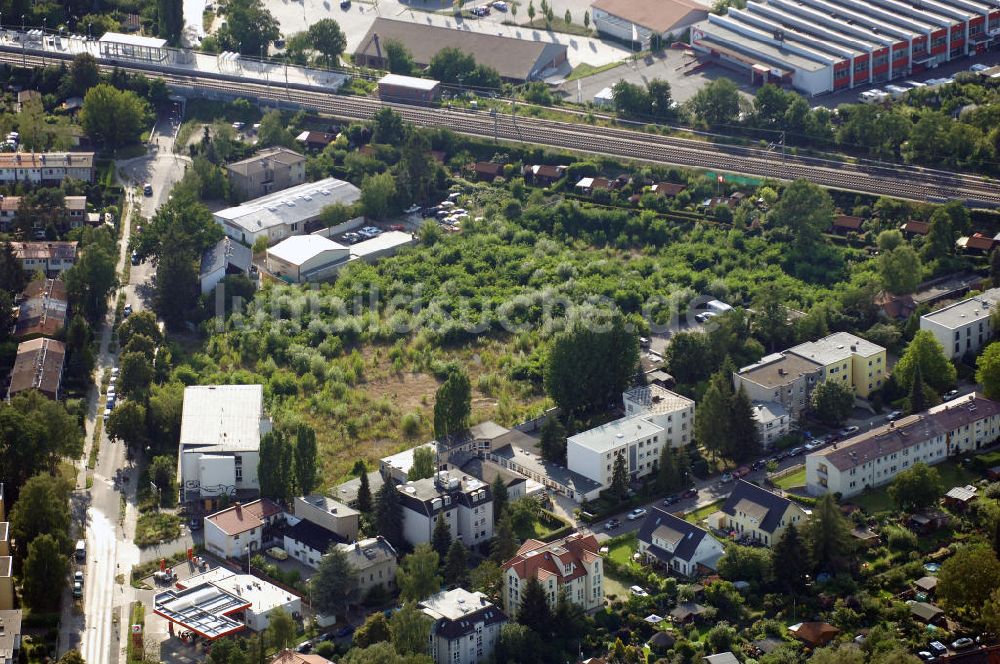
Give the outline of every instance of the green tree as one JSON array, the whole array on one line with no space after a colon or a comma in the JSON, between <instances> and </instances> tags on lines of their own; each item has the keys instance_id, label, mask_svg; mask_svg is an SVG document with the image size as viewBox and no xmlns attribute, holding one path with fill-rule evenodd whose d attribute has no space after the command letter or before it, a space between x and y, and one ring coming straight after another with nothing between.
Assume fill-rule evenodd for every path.
<instances>
[{"instance_id":1,"label":"green tree","mask_svg":"<svg viewBox=\"0 0 1000 664\"><path fill-rule=\"evenodd\" d=\"M135 313L121 322L117 330L118 342L123 348L128 346L134 335L143 336L152 340L155 345L161 344L163 340L155 316L152 312L143 310Z\"/></svg>"},{"instance_id":2,"label":"green tree","mask_svg":"<svg viewBox=\"0 0 1000 664\"><path fill-rule=\"evenodd\" d=\"M739 91L735 84L729 79L721 76L699 90L690 102L693 111L706 125L713 127L734 123L739 113L740 106Z\"/></svg>"},{"instance_id":3,"label":"green tree","mask_svg":"<svg viewBox=\"0 0 1000 664\"><path fill-rule=\"evenodd\" d=\"M705 586L705 598L708 603L716 608L718 617L728 621L738 622L742 617L744 612L744 601L742 596L732 583L728 581L717 581Z\"/></svg>"},{"instance_id":4,"label":"green tree","mask_svg":"<svg viewBox=\"0 0 1000 664\"><path fill-rule=\"evenodd\" d=\"M826 190L806 180L797 180L785 189L778 202L767 216L773 226L788 228L793 234L800 247L811 247L820 242L824 232L828 230L833 221L834 207L832 199Z\"/></svg>"},{"instance_id":5,"label":"green tree","mask_svg":"<svg viewBox=\"0 0 1000 664\"><path fill-rule=\"evenodd\" d=\"M774 544L773 555L773 577L783 592L790 594L802 593L806 588L808 575L812 568L808 549L806 544L800 536L798 528L794 524L790 524Z\"/></svg>"},{"instance_id":6,"label":"green tree","mask_svg":"<svg viewBox=\"0 0 1000 664\"><path fill-rule=\"evenodd\" d=\"M14 300L12 294L6 290L0 290L0 344L6 343L17 320L17 314L14 308ZM67 340L67 354L72 355L72 351ZM76 347L75 351L83 350L83 348ZM74 322L81 317L75 316Z\"/></svg>"},{"instance_id":7,"label":"green tree","mask_svg":"<svg viewBox=\"0 0 1000 664\"><path fill-rule=\"evenodd\" d=\"M504 510L507 506L509 499L509 494L507 486L502 475L498 473L491 486L491 490L493 501L493 511L494 523L497 521Z\"/></svg>"},{"instance_id":8,"label":"green tree","mask_svg":"<svg viewBox=\"0 0 1000 664\"><path fill-rule=\"evenodd\" d=\"M551 611L545 590L536 577L530 576L524 586L516 617L517 622L541 634L547 633L552 617Z\"/></svg>"},{"instance_id":9,"label":"green tree","mask_svg":"<svg viewBox=\"0 0 1000 664\"><path fill-rule=\"evenodd\" d=\"M904 242L900 230L885 230L878 236L878 243L880 254L878 261L878 268L882 286L888 292L901 295L914 292L921 280L922 274L922 267L919 255L910 245Z\"/></svg>"},{"instance_id":10,"label":"green tree","mask_svg":"<svg viewBox=\"0 0 1000 664\"><path fill-rule=\"evenodd\" d=\"M277 607L269 612L268 628L267 631L270 643L280 649L286 648L294 641L297 629L295 621L290 614L281 607Z\"/></svg>"},{"instance_id":11,"label":"green tree","mask_svg":"<svg viewBox=\"0 0 1000 664\"><path fill-rule=\"evenodd\" d=\"M447 579L448 584L454 587L463 587L468 583L469 577L467 549L460 540L454 540L448 549L445 562L444 571L444 578Z\"/></svg>"},{"instance_id":12,"label":"green tree","mask_svg":"<svg viewBox=\"0 0 1000 664\"><path fill-rule=\"evenodd\" d=\"M712 372L712 368L715 363L707 336L699 332L679 332L672 337L671 343L665 351L665 368L681 385L693 385L709 377Z\"/></svg>"},{"instance_id":13,"label":"green tree","mask_svg":"<svg viewBox=\"0 0 1000 664\"><path fill-rule=\"evenodd\" d=\"M811 397L811 408L818 419L829 426L840 426L849 416L854 406L855 399L852 388L833 379L828 379L815 388Z\"/></svg>"},{"instance_id":14,"label":"green tree","mask_svg":"<svg viewBox=\"0 0 1000 664\"><path fill-rule=\"evenodd\" d=\"M656 471L656 491L662 493L676 491L682 486L679 470L676 463L677 459L673 449L669 444L665 444L661 450Z\"/></svg>"},{"instance_id":15,"label":"green tree","mask_svg":"<svg viewBox=\"0 0 1000 664\"><path fill-rule=\"evenodd\" d=\"M487 559L483 561L471 571L469 579L473 590L482 592L489 597L491 601L498 605L501 603L503 586L503 573L499 565L492 560Z\"/></svg>"},{"instance_id":16,"label":"green tree","mask_svg":"<svg viewBox=\"0 0 1000 664\"><path fill-rule=\"evenodd\" d=\"M402 608L394 613L389 622L389 630L391 637L391 641L397 653L404 655L427 653L432 620L419 609L414 602L404 602Z\"/></svg>"},{"instance_id":17,"label":"green tree","mask_svg":"<svg viewBox=\"0 0 1000 664\"><path fill-rule=\"evenodd\" d=\"M68 507L69 492L70 488L61 477L54 477L47 474L40 474L32 477L24 484L10 515L11 534L22 551L38 537L46 534L54 539L61 550L68 546L70 527L70 513Z\"/></svg>"},{"instance_id":18,"label":"green tree","mask_svg":"<svg viewBox=\"0 0 1000 664\"><path fill-rule=\"evenodd\" d=\"M1000 287L1000 249L994 249L990 254L990 278L992 287Z\"/></svg>"},{"instance_id":19,"label":"green tree","mask_svg":"<svg viewBox=\"0 0 1000 664\"><path fill-rule=\"evenodd\" d=\"M199 293L199 281L195 259L196 255L188 240L180 229L174 229L167 232L167 239L176 241L175 248L159 257L154 283L155 289L154 308L163 320L168 329L178 331L184 329L185 322L193 317Z\"/></svg>"},{"instance_id":20,"label":"green tree","mask_svg":"<svg viewBox=\"0 0 1000 664\"><path fill-rule=\"evenodd\" d=\"M842 571L848 567L852 544L850 533L851 528L832 495L828 493L820 498L803 528L803 536L810 553L810 559L813 563L814 570L832 572Z\"/></svg>"},{"instance_id":21,"label":"green tree","mask_svg":"<svg viewBox=\"0 0 1000 664\"><path fill-rule=\"evenodd\" d=\"M109 84L99 83L86 92L80 115L80 123L86 133L96 142L110 149L116 149L126 144L138 142L148 114L146 103L133 92L126 90L120 90Z\"/></svg>"},{"instance_id":22,"label":"green tree","mask_svg":"<svg viewBox=\"0 0 1000 664\"><path fill-rule=\"evenodd\" d=\"M929 388L925 384L923 380L919 362L914 368L913 375L907 400L907 404L908 412L912 414L919 413L927 410L929 403L927 392Z\"/></svg>"},{"instance_id":23,"label":"green tree","mask_svg":"<svg viewBox=\"0 0 1000 664\"><path fill-rule=\"evenodd\" d=\"M540 434L540 445L541 455L544 459L564 466L566 462L567 439L565 429L558 417L550 415L542 426Z\"/></svg>"},{"instance_id":24,"label":"green tree","mask_svg":"<svg viewBox=\"0 0 1000 664\"><path fill-rule=\"evenodd\" d=\"M316 573L309 581L312 601L318 614L341 615L347 611L350 605L359 599L359 595L357 573L343 550L334 545L321 559Z\"/></svg>"},{"instance_id":25,"label":"green tree","mask_svg":"<svg viewBox=\"0 0 1000 664\"><path fill-rule=\"evenodd\" d=\"M1000 399L1000 343L995 342L988 345L977 359L976 381L983 385L983 390L986 398L996 400Z\"/></svg>"},{"instance_id":26,"label":"green tree","mask_svg":"<svg viewBox=\"0 0 1000 664\"><path fill-rule=\"evenodd\" d=\"M118 394L129 399L143 401L148 397L149 389L153 379L153 365L143 353L136 352L124 353L120 358L120 370L118 384Z\"/></svg>"},{"instance_id":27,"label":"green tree","mask_svg":"<svg viewBox=\"0 0 1000 664\"><path fill-rule=\"evenodd\" d=\"M89 90L101 81L96 59L91 53L78 53L74 58L70 66L67 92L72 95L83 97Z\"/></svg>"},{"instance_id":28,"label":"green tree","mask_svg":"<svg viewBox=\"0 0 1000 664\"><path fill-rule=\"evenodd\" d=\"M413 450L413 463L407 474L407 481L415 481L421 479L433 477L437 469L437 460L435 451L431 447L421 446Z\"/></svg>"},{"instance_id":29,"label":"green tree","mask_svg":"<svg viewBox=\"0 0 1000 664\"><path fill-rule=\"evenodd\" d=\"M376 144L401 145L405 142L409 133L409 127L400 114L391 107L383 106L376 111L373 117L372 134L372 142Z\"/></svg>"},{"instance_id":30,"label":"green tree","mask_svg":"<svg viewBox=\"0 0 1000 664\"><path fill-rule=\"evenodd\" d=\"M893 370L894 379L901 388L908 389L912 383L915 366L920 365L922 379L936 391L941 392L955 385L957 372L954 366L946 357L943 349L932 333L927 330L921 330L916 333Z\"/></svg>"},{"instance_id":31,"label":"green tree","mask_svg":"<svg viewBox=\"0 0 1000 664\"><path fill-rule=\"evenodd\" d=\"M935 596L945 609L952 613L960 620L980 624L988 617L984 614L984 610L994 591L1000 587L1000 561L988 543L978 542L959 547L953 556L944 561L938 573L938 583Z\"/></svg>"},{"instance_id":32,"label":"green tree","mask_svg":"<svg viewBox=\"0 0 1000 664\"><path fill-rule=\"evenodd\" d=\"M275 430L267 433L261 438L258 469L258 478L261 496L274 500L285 502L289 500L292 494L293 474L293 452L290 445L281 431Z\"/></svg>"},{"instance_id":33,"label":"green tree","mask_svg":"<svg viewBox=\"0 0 1000 664\"><path fill-rule=\"evenodd\" d=\"M934 468L920 462L896 475L888 489L889 495L901 511L918 511L929 507L937 503L943 492L943 487L939 472Z\"/></svg>"},{"instance_id":34,"label":"green tree","mask_svg":"<svg viewBox=\"0 0 1000 664\"><path fill-rule=\"evenodd\" d=\"M6 403L0 402L0 473L9 496L17 495L29 477L42 472L55 473L62 457L79 458L83 448L83 434L78 419L70 415L62 403L50 400L39 392L33 390L18 394Z\"/></svg>"},{"instance_id":35,"label":"green tree","mask_svg":"<svg viewBox=\"0 0 1000 664\"><path fill-rule=\"evenodd\" d=\"M89 321L96 322L103 316L107 305L107 297L117 284L116 264L114 255L102 245L90 245L83 249L76 264L64 272L63 277L71 304L80 308Z\"/></svg>"},{"instance_id":36,"label":"green tree","mask_svg":"<svg viewBox=\"0 0 1000 664\"><path fill-rule=\"evenodd\" d=\"M52 589L61 587L68 572L69 564L58 538L48 533L40 535L27 545L27 556L24 562L23 579L23 597L28 606L39 612L50 611L59 606L60 594Z\"/></svg>"},{"instance_id":37,"label":"green tree","mask_svg":"<svg viewBox=\"0 0 1000 664\"><path fill-rule=\"evenodd\" d=\"M626 498L629 487L629 477L624 454L620 453L615 455L612 473L612 479L610 489L611 493L616 496L620 501Z\"/></svg>"},{"instance_id":38,"label":"green tree","mask_svg":"<svg viewBox=\"0 0 1000 664\"><path fill-rule=\"evenodd\" d=\"M491 558L496 564L501 565L516 555L519 544L514 531L513 521L509 509L503 512L499 518L493 540L491 543Z\"/></svg>"},{"instance_id":39,"label":"green tree","mask_svg":"<svg viewBox=\"0 0 1000 664\"><path fill-rule=\"evenodd\" d=\"M29 280L27 273L23 270L21 262L17 257L12 245L9 240L3 242L0 246L0 285L10 293L15 294L20 292L26 287Z\"/></svg>"},{"instance_id":40,"label":"green tree","mask_svg":"<svg viewBox=\"0 0 1000 664\"><path fill-rule=\"evenodd\" d=\"M79 650L74 649L66 653L58 660L58 664L86 664Z\"/></svg>"},{"instance_id":41,"label":"green tree","mask_svg":"<svg viewBox=\"0 0 1000 664\"><path fill-rule=\"evenodd\" d=\"M156 345L150 338L144 335L133 335L130 339L129 343L122 346L122 354L131 353L138 353L152 363L155 359Z\"/></svg>"},{"instance_id":42,"label":"green tree","mask_svg":"<svg viewBox=\"0 0 1000 664\"><path fill-rule=\"evenodd\" d=\"M376 219L383 219L389 215L394 206L394 199L397 193L395 179L389 171L383 173L368 175L362 181L360 202L366 216Z\"/></svg>"},{"instance_id":43,"label":"green tree","mask_svg":"<svg viewBox=\"0 0 1000 664\"><path fill-rule=\"evenodd\" d=\"M930 216L930 227L923 247L924 261L930 261L945 258L954 257L957 252L956 243L959 237L968 233L971 229L971 220L968 209L960 201L954 200L935 209Z\"/></svg>"},{"instance_id":44,"label":"green tree","mask_svg":"<svg viewBox=\"0 0 1000 664\"><path fill-rule=\"evenodd\" d=\"M730 424L729 409L733 392L731 378L726 376L724 372L720 371L712 375L699 407L699 412L694 424L694 431L697 442L714 455L722 454L725 450L730 434Z\"/></svg>"},{"instance_id":45,"label":"green tree","mask_svg":"<svg viewBox=\"0 0 1000 664\"><path fill-rule=\"evenodd\" d=\"M761 448L760 436L753 416L754 412L752 404L742 385L739 390L730 398L729 419L729 438L727 439L726 456L737 461L744 461L755 458L759 455Z\"/></svg>"},{"instance_id":46,"label":"green tree","mask_svg":"<svg viewBox=\"0 0 1000 664\"><path fill-rule=\"evenodd\" d=\"M434 79L450 85L458 85L461 81L468 85L476 68L475 57L455 47L444 47L433 56L429 65L428 73Z\"/></svg>"},{"instance_id":47,"label":"green tree","mask_svg":"<svg viewBox=\"0 0 1000 664\"><path fill-rule=\"evenodd\" d=\"M258 130L258 144L261 147L276 146L282 146L289 147L293 146L295 141L284 120L279 110L273 110L264 114L261 119L260 126Z\"/></svg>"},{"instance_id":48,"label":"green tree","mask_svg":"<svg viewBox=\"0 0 1000 664\"><path fill-rule=\"evenodd\" d=\"M430 544L424 543L417 545L412 553L404 557L397 571L397 584L400 590L400 596L405 601L419 602L429 597L441 589L442 579L438 574L439 562L439 555Z\"/></svg>"},{"instance_id":49,"label":"green tree","mask_svg":"<svg viewBox=\"0 0 1000 664\"><path fill-rule=\"evenodd\" d=\"M378 611L368 615L364 623L357 629L352 638L352 646L358 648L365 648L376 643L386 642L390 641L391 637L388 620L383 612Z\"/></svg>"},{"instance_id":50,"label":"green tree","mask_svg":"<svg viewBox=\"0 0 1000 664\"><path fill-rule=\"evenodd\" d=\"M306 495L310 495L319 484L316 434L312 427L300 423L296 433L296 441L294 453L295 478L299 493Z\"/></svg>"},{"instance_id":51,"label":"green tree","mask_svg":"<svg viewBox=\"0 0 1000 664\"><path fill-rule=\"evenodd\" d=\"M532 629L517 622L508 622L501 627L500 637L496 645L494 657L497 664L542 664L544 660L544 645L539 635ZM529 10L533 9L530 4Z\"/></svg>"},{"instance_id":52,"label":"green tree","mask_svg":"<svg viewBox=\"0 0 1000 664\"><path fill-rule=\"evenodd\" d=\"M572 327L556 336L552 342L545 361L544 384L546 392L561 409L565 418L603 406L618 398L631 383L637 371L639 355L638 336L633 329L629 329L622 315L616 315L609 321L577 321ZM587 357L588 361L581 366L581 357Z\"/></svg>"},{"instance_id":53,"label":"green tree","mask_svg":"<svg viewBox=\"0 0 1000 664\"><path fill-rule=\"evenodd\" d=\"M280 30L277 20L264 6L261 0L230 0L227 6L226 21L217 32L217 38L222 50L237 51L245 55L259 56L271 42L279 38Z\"/></svg>"},{"instance_id":54,"label":"green tree","mask_svg":"<svg viewBox=\"0 0 1000 664\"><path fill-rule=\"evenodd\" d=\"M184 23L183 14L183 4L182 0L157 0L157 10L158 28L159 36L165 39L176 46L179 42Z\"/></svg>"},{"instance_id":55,"label":"green tree","mask_svg":"<svg viewBox=\"0 0 1000 664\"><path fill-rule=\"evenodd\" d=\"M398 40L390 39L383 42L383 50L385 54L387 66L390 73L406 75L412 75L415 65L409 50Z\"/></svg>"},{"instance_id":56,"label":"green tree","mask_svg":"<svg viewBox=\"0 0 1000 664\"><path fill-rule=\"evenodd\" d=\"M734 582L751 580L763 584L767 584L772 577L772 570L775 566L771 552L765 548L744 546L733 543L727 543L725 547L725 554L718 562L718 572L723 579Z\"/></svg>"},{"instance_id":57,"label":"green tree","mask_svg":"<svg viewBox=\"0 0 1000 664\"><path fill-rule=\"evenodd\" d=\"M397 490L392 482L386 481L376 494L375 511L375 530L394 546L398 548L403 544L402 529L402 509Z\"/></svg>"},{"instance_id":58,"label":"green tree","mask_svg":"<svg viewBox=\"0 0 1000 664\"><path fill-rule=\"evenodd\" d=\"M471 412L471 386L467 374L459 370L455 370L450 373L447 378L437 390L434 408L434 433L436 438L445 439L466 429L469 416Z\"/></svg>"},{"instance_id":59,"label":"green tree","mask_svg":"<svg viewBox=\"0 0 1000 664\"><path fill-rule=\"evenodd\" d=\"M339 63L339 59L346 47L346 36L336 21L329 18L323 18L310 25L307 32L313 48L321 54L324 64L330 67L336 67Z\"/></svg>"},{"instance_id":60,"label":"green tree","mask_svg":"<svg viewBox=\"0 0 1000 664\"><path fill-rule=\"evenodd\" d=\"M370 489L367 468L363 465L359 474L359 488L357 496L357 507L358 511L365 515L371 515L373 506L372 495Z\"/></svg>"},{"instance_id":61,"label":"green tree","mask_svg":"<svg viewBox=\"0 0 1000 664\"><path fill-rule=\"evenodd\" d=\"M585 11L583 19L584 29L589 30L591 20L589 10Z\"/></svg>"},{"instance_id":62,"label":"green tree","mask_svg":"<svg viewBox=\"0 0 1000 664\"><path fill-rule=\"evenodd\" d=\"M164 455L160 455L153 458L149 470L149 474L152 482L156 485L160 492L161 496L173 494L176 490L175 485L176 461L170 456Z\"/></svg>"},{"instance_id":63,"label":"green tree","mask_svg":"<svg viewBox=\"0 0 1000 664\"><path fill-rule=\"evenodd\" d=\"M438 553L440 561L444 561L452 542L451 530L449 522L444 518L444 510L438 513L432 533L431 543L434 549Z\"/></svg>"}]
</instances>

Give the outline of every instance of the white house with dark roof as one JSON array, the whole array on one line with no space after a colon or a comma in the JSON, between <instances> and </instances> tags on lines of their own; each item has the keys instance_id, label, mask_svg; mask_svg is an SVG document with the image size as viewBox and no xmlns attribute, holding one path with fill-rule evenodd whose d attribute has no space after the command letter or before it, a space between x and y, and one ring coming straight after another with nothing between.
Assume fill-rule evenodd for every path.
<instances>
[{"instance_id":1,"label":"white house with dark roof","mask_svg":"<svg viewBox=\"0 0 1000 664\"><path fill-rule=\"evenodd\" d=\"M460 539L468 547L488 544L493 535L493 498L490 486L480 480L448 471L440 471L433 477L397 485L403 516L403 537L411 545L430 542L438 515L442 513L448 524L453 539Z\"/></svg>"},{"instance_id":2,"label":"white house with dark roof","mask_svg":"<svg viewBox=\"0 0 1000 664\"><path fill-rule=\"evenodd\" d=\"M349 564L355 572L358 589L362 599L375 588L379 587L390 592L395 589L395 582L398 554L394 547L381 536L377 536L347 544L340 544L336 547L344 553Z\"/></svg>"},{"instance_id":3,"label":"white house with dark roof","mask_svg":"<svg viewBox=\"0 0 1000 664\"><path fill-rule=\"evenodd\" d=\"M323 526L305 519L300 519L284 532L284 548L291 557L316 570L322 558L331 548L337 545L347 543L343 537Z\"/></svg>"},{"instance_id":4,"label":"white house with dark roof","mask_svg":"<svg viewBox=\"0 0 1000 664\"><path fill-rule=\"evenodd\" d=\"M185 387L181 425L178 461L178 476L182 501L190 501L227 495L234 496L241 492L252 494L259 491L258 469L260 441L262 436L271 430L271 421L264 411L262 385L206 385Z\"/></svg>"},{"instance_id":5,"label":"white house with dark roof","mask_svg":"<svg viewBox=\"0 0 1000 664\"><path fill-rule=\"evenodd\" d=\"M705 530L685 520L675 516L657 507L651 507L637 534L639 553L643 555L647 562L662 565L674 572L687 576L697 573L700 568L715 570L719 559L724 553L723 545Z\"/></svg>"},{"instance_id":6,"label":"white house with dark roof","mask_svg":"<svg viewBox=\"0 0 1000 664\"><path fill-rule=\"evenodd\" d=\"M227 276L240 274L248 275L252 261L252 250L229 237L225 237L212 247L206 250L201 259L200 268L200 282L202 295L213 291L218 284Z\"/></svg>"},{"instance_id":7,"label":"white house with dark roof","mask_svg":"<svg viewBox=\"0 0 1000 664\"><path fill-rule=\"evenodd\" d=\"M798 504L784 497L742 479L737 481L721 509L722 515L718 526L721 530L733 532L740 540L744 538L772 546L778 541L786 528L791 525L801 527L808 514Z\"/></svg>"},{"instance_id":8,"label":"white house with dark roof","mask_svg":"<svg viewBox=\"0 0 1000 664\"><path fill-rule=\"evenodd\" d=\"M460 587L452 590L442 591L419 603L420 610L432 620L430 635L430 653L437 664L474 664L491 659L502 628L508 621L508 617L481 592L470 592Z\"/></svg>"},{"instance_id":9,"label":"white house with dark roof","mask_svg":"<svg viewBox=\"0 0 1000 664\"><path fill-rule=\"evenodd\" d=\"M991 444L1000 436L1000 403L973 392L927 410L881 426L832 446L806 456L806 489L813 496L829 492L848 497L859 494L868 488L886 485L900 473L919 462L932 465L958 454L975 451Z\"/></svg>"}]
</instances>

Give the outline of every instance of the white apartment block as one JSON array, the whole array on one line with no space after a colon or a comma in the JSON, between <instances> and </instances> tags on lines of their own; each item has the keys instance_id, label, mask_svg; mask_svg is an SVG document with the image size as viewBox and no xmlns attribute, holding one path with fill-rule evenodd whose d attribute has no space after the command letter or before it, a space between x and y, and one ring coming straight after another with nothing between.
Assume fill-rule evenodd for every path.
<instances>
[{"instance_id":1,"label":"white apartment block","mask_svg":"<svg viewBox=\"0 0 1000 664\"><path fill-rule=\"evenodd\" d=\"M993 332L990 316L1000 298L1000 288L986 290L981 294L944 307L938 310L922 316L920 320L920 329L930 331L943 348L945 355L950 359L959 359L968 353L974 354L991 341Z\"/></svg>"},{"instance_id":2,"label":"white apartment block","mask_svg":"<svg viewBox=\"0 0 1000 664\"><path fill-rule=\"evenodd\" d=\"M442 591L419 603L420 610L432 620L430 635L430 653L437 664L474 664L491 659L502 628L508 621L508 617L481 592L470 592L460 587L452 590Z\"/></svg>"},{"instance_id":3,"label":"white apartment block","mask_svg":"<svg viewBox=\"0 0 1000 664\"><path fill-rule=\"evenodd\" d=\"M602 562L596 537L592 534L573 533L565 538L548 543L530 539L522 545L515 556L502 565L503 578L502 597L505 610L511 618L515 617L521 601L521 592L530 578L535 577L544 589L550 606L555 607L560 591L565 589L568 600L578 605L585 611L595 611L604 605L604 594Z\"/></svg>"},{"instance_id":4,"label":"white apartment block","mask_svg":"<svg viewBox=\"0 0 1000 664\"><path fill-rule=\"evenodd\" d=\"M694 401L656 385L633 388L622 395L626 415L620 419L567 438L567 464L569 469L604 486L610 485L616 456L624 456L627 470L631 478L635 479L655 472L663 446L679 447L688 445L693 439L695 408Z\"/></svg>"},{"instance_id":5,"label":"white apartment block","mask_svg":"<svg viewBox=\"0 0 1000 664\"><path fill-rule=\"evenodd\" d=\"M917 414L909 416L806 456L807 490L812 495L821 495L828 492L837 493L844 497L856 495L871 487L877 487L888 483L898 474L919 462L931 465L958 454L977 450L990 444L1000 436L1000 403L972 393Z\"/></svg>"},{"instance_id":6,"label":"white apartment block","mask_svg":"<svg viewBox=\"0 0 1000 664\"><path fill-rule=\"evenodd\" d=\"M461 540L468 548L487 544L493 537L493 499L490 487L479 479L440 470L435 477L405 483L396 487L399 493L403 516L403 537L412 546L422 543L430 542L438 515L443 514L449 526L452 538Z\"/></svg>"}]
</instances>

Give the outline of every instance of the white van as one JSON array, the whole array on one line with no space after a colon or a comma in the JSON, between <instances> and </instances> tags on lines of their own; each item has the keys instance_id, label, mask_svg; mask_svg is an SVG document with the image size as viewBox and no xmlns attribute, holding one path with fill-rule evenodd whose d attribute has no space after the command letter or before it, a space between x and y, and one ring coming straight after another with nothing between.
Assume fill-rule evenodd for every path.
<instances>
[{"instance_id":1,"label":"white van","mask_svg":"<svg viewBox=\"0 0 1000 664\"><path fill-rule=\"evenodd\" d=\"M86 551L85 540L81 539L77 541L75 548L75 557L78 562L85 563L86 561Z\"/></svg>"},{"instance_id":2,"label":"white van","mask_svg":"<svg viewBox=\"0 0 1000 664\"><path fill-rule=\"evenodd\" d=\"M889 93L890 97L894 100L900 99L909 90L906 88L901 86L895 85L885 85L885 91Z\"/></svg>"}]
</instances>

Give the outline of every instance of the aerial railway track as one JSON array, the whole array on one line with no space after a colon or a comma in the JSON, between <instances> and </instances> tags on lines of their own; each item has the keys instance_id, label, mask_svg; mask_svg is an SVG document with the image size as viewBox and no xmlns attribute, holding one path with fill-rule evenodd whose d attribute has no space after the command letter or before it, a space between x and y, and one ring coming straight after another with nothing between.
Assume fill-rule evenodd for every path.
<instances>
[{"instance_id":1,"label":"aerial railway track","mask_svg":"<svg viewBox=\"0 0 1000 664\"><path fill-rule=\"evenodd\" d=\"M160 76L171 86L209 93L241 96L260 101L293 104L346 120L369 120L382 105L392 106L409 121L422 126L446 128L471 136L544 146L618 158L784 180L805 179L830 188L923 201L961 200L976 207L1000 207L1000 184L983 177L903 165L839 162L824 158L781 154L776 151L744 146L730 146L615 127L600 127L501 113L495 117L487 113L415 106L381 101L373 98L339 95L317 87L274 80L263 82L226 74L180 72L174 67L143 63L116 63L128 71ZM71 59L70 54L40 54L0 44L0 62L16 65L38 66L46 62ZM113 65L101 63L107 70Z\"/></svg>"}]
</instances>

